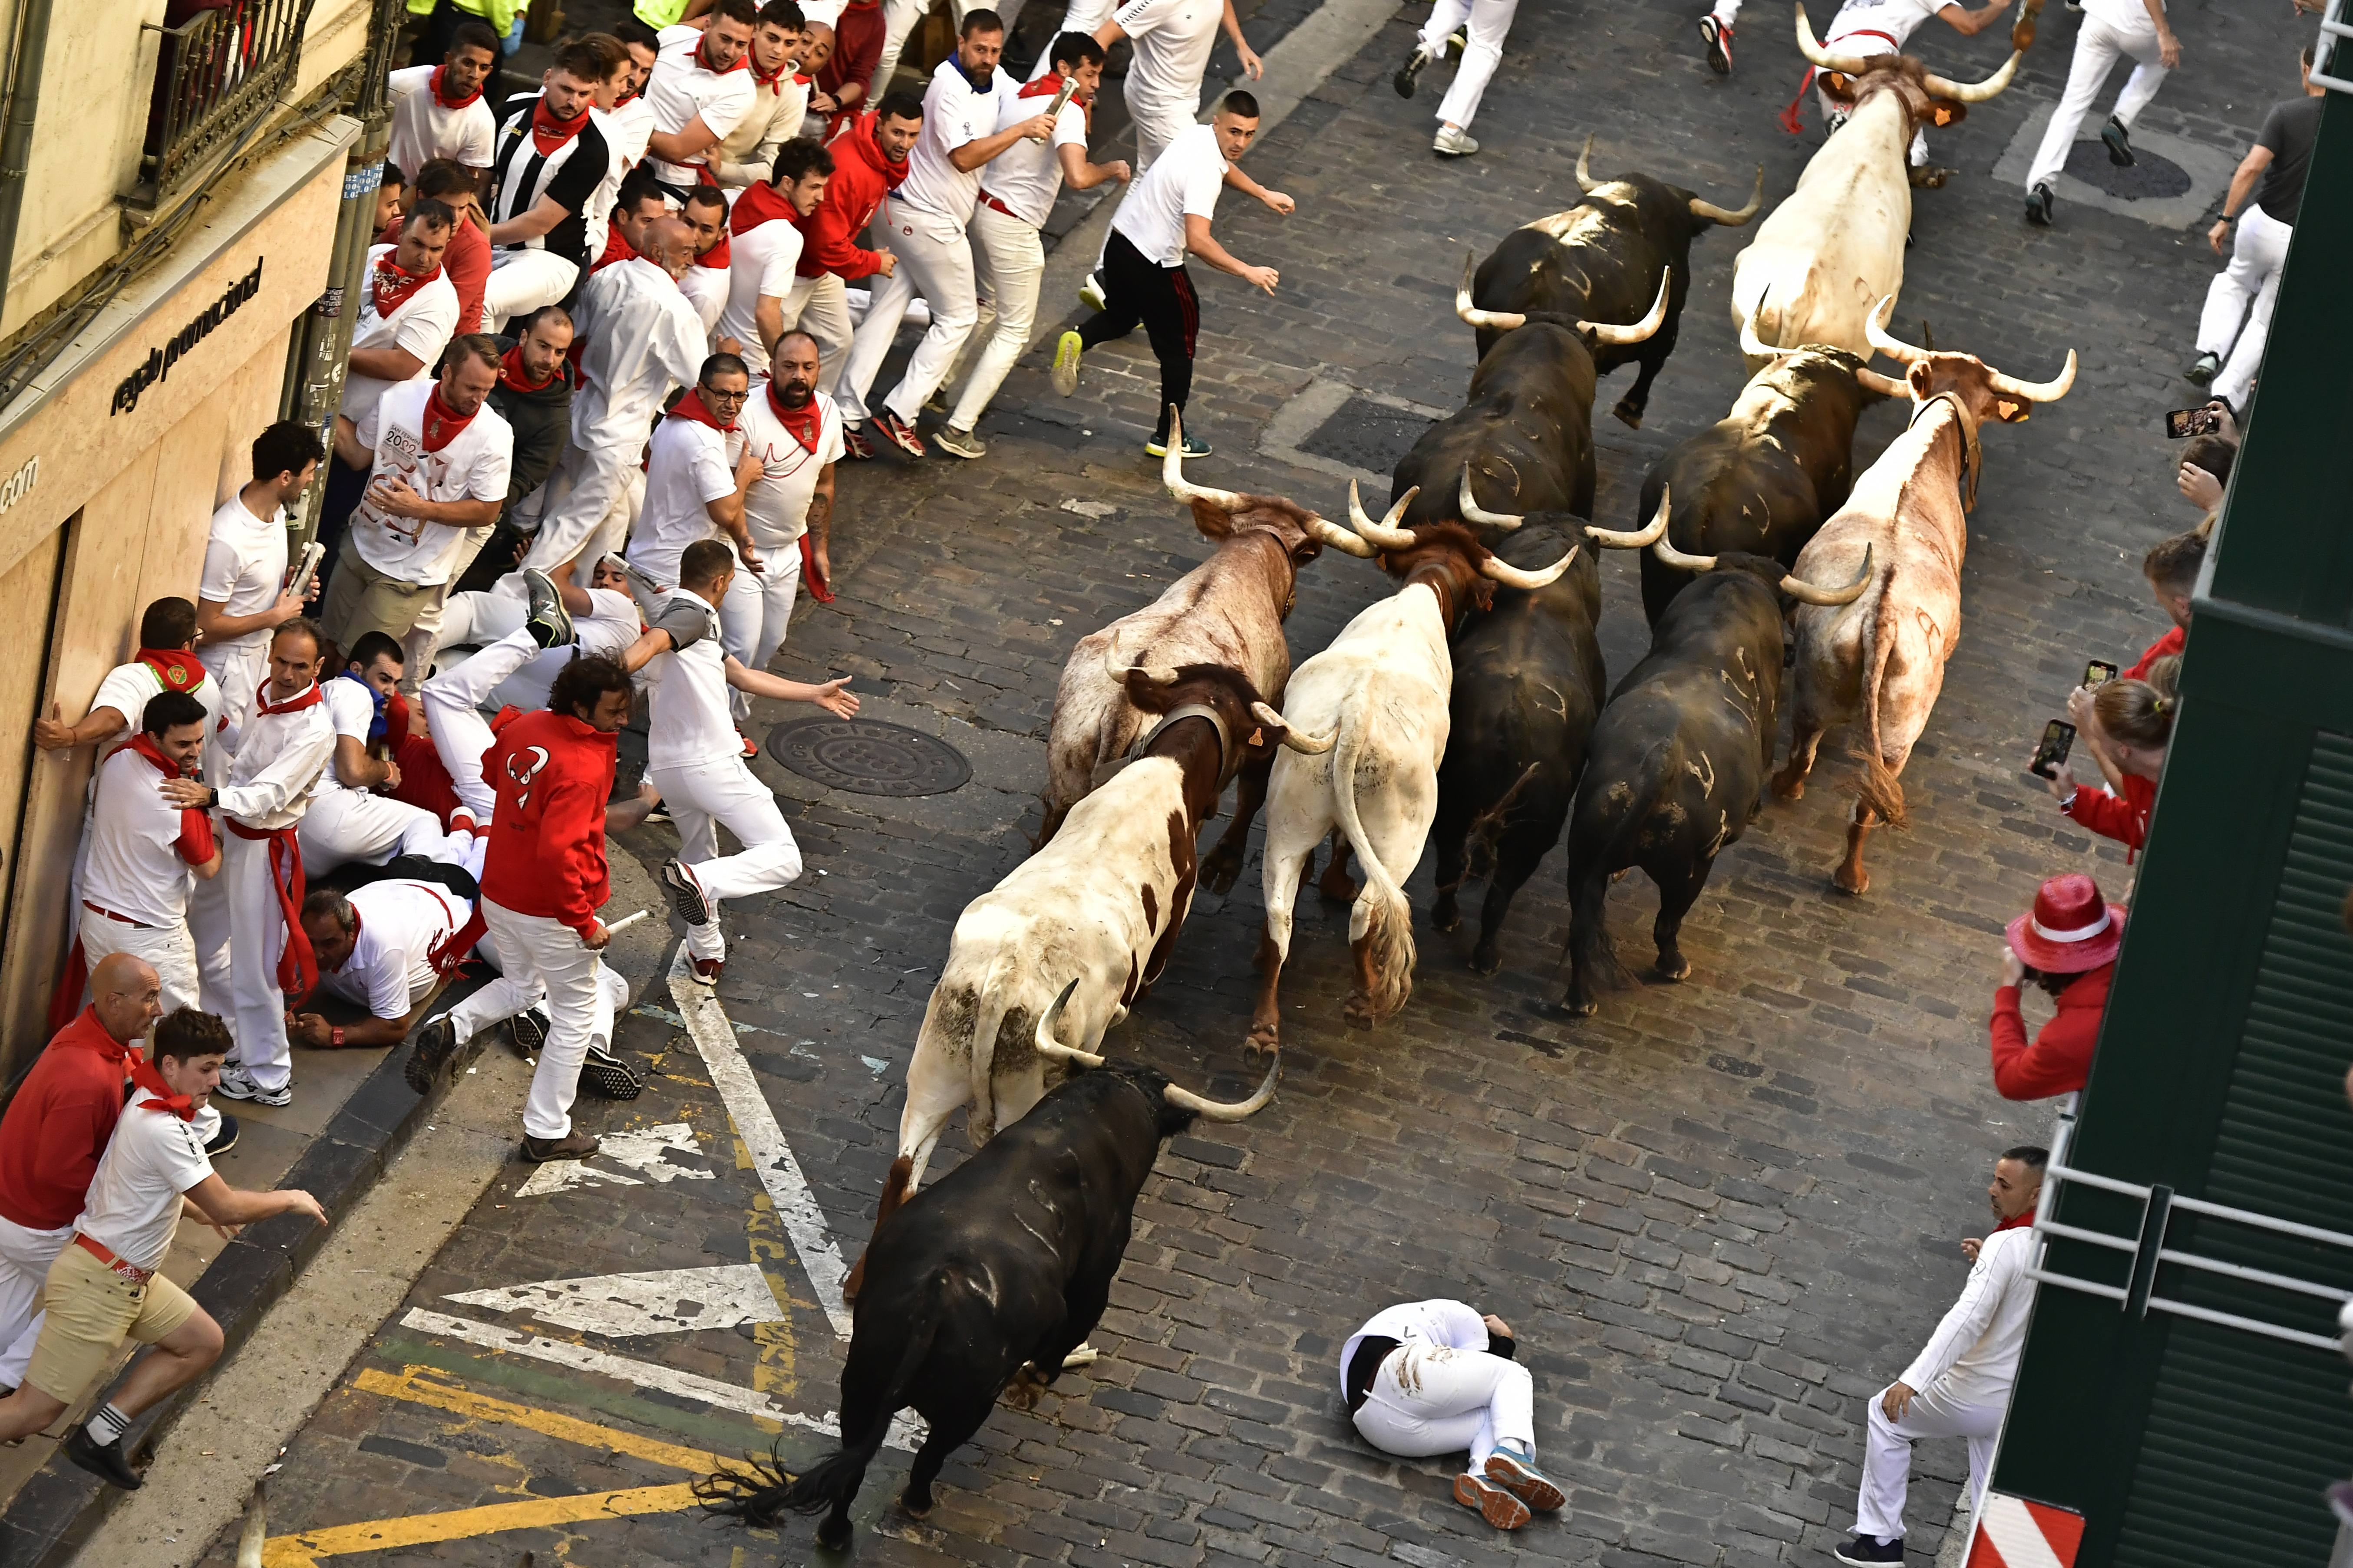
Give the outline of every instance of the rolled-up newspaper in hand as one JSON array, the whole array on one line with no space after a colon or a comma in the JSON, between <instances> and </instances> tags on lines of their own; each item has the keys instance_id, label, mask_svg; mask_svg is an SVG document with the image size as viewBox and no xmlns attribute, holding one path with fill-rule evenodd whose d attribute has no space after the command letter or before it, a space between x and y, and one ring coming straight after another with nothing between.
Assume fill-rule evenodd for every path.
<instances>
[{"instance_id":1,"label":"rolled-up newspaper in hand","mask_svg":"<svg viewBox=\"0 0 2353 1568\"><path fill-rule=\"evenodd\" d=\"M646 919L652 911L649 909L643 909L607 923L606 929L608 935L615 934Z\"/></svg>"}]
</instances>

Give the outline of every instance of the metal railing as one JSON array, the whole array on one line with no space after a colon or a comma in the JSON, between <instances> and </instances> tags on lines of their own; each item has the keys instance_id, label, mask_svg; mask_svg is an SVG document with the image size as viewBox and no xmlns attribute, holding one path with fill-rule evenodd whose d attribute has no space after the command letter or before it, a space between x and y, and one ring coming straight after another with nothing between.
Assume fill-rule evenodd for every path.
<instances>
[{"instance_id":1,"label":"metal railing","mask_svg":"<svg viewBox=\"0 0 2353 1568\"><path fill-rule=\"evenodd\" d=\"M192 178L203 174L255 123L267 116L294 82L312 0L232 0L229 5L204 11L177 27L154 29L161 34L156 81L138 185L127 199L132 206L151 212Z\"/></svg>"},{"instance_id":2,"label":"metal railing","mask_svg":"<svg viewBox=\"0 0 2353 1568\"><path fill-rule=\"evenodd\" d=\"M2311 83L2330 90L2353 94L2353 80L2337 74L2345 40L2353 39L2353 0L2333 0L2324 12L2315 64L2310 74Z\"/></svg>"}]
</instances>

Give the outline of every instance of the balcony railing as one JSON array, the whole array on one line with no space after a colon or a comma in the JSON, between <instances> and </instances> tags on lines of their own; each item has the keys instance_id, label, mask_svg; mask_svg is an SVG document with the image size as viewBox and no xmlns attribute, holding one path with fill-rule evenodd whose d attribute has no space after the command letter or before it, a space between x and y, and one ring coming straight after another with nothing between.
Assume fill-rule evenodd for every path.
<instances>
[{"instance_id":1,"label":"balcony railing","mask_svg":"<svg viewBox=\"0 0 2353 1568\"><path fill-rule=\"evenodd\" d=\"M219 156L269 111L294 79L311 0L228 0L162 32L157 73L138 186L127 199L133 207L152 211L189 181L211 170Z\"/></svg>"}]
</instances>

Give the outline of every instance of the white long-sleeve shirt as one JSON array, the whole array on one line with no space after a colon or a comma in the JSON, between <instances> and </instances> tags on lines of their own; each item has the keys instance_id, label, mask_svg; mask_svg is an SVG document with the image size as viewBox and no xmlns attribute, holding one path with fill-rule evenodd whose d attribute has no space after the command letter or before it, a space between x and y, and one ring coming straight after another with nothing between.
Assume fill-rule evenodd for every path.
<instances>
[{"instance_id":1,"label":"white long-sleeve shirt","mask_svg":"<svg viewBox=\"0 0 2353 1568\"><path fill-rule=\"evenodd\" d=\"M2032 1228L2022 1226L1987 1236L1962 1291L1928 1342L1898 1380L1917 1392L1936 1391L1956 1403L1983 1405L2006 1404L2012 1385L2034 1296L2033 1282L2025 1278L2035 1250Z\"/></svg>"},{"instance_id":2,"label":"white long-sleeve shirt","mask_svg":"<svg viewBox=\"0 0 2353 1568\"><path fill-rule=\"evenodd\" d=\"M1347 1370L1362 1340L1375 1336L1452 1349L1486 1350L1490 1342L1489 1331L1478 1310L1460 1301L1438 1299L1391 1306L1369 1320L1342 1346L1339 1363L1343 1394L1345 1397Z\"/></svg>"},{"instance_id":3,"label":"white long-sleeve shirt","mask_svg":"<svg viewBox=\"0 0 2353 1568\"><path fill-rule=\"evenodd\" d=\"M219 812L250 829L272 831L298 826L307 811L313 792L332 758L336 734L323 701L291 711L266 713L259 710L260 700L269 695L266 685L248 712L227 781L217 787Z\"/></svg>"},{"instance_id":4,"label":"white long-sleeve shirt","mask_svg":"<svg viewBox=\"0 0 2353 1568\"><path fill-rule=\"evenodd\" d=\"M694 385L708 350L703 323L668 272L640 257L609 266L590 278L577 313L581 336L587 342L581 362L582 375L594 396L575 397L573 406L573 442L588 449L612 439L597 424L628 435L628 458L633 466L647 428L672 385Z\"/></svg>"}]
</instances>

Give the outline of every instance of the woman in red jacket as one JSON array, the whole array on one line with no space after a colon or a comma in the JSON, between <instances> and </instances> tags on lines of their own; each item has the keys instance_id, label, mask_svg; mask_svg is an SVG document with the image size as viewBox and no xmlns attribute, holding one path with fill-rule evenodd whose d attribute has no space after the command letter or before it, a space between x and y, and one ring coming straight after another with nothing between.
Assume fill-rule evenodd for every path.
<instances>
[{"instance_id":1,"label":"woman in red jacket","mask_svg":"<svg viewBox=\"0 0 2353 1568\"><path fill-rule=\"evenodd\" d=\"M2165 760L2178 704L2171 693L2171 671L2166 669L2164 685L2126 679L2104 683L2091 701L2093 727L2084 733L2094 755L2122 793L2081 789L2065 763L2056 768L2048 786L2063 812L2091 830L2126 845L2128 865L2146 842L2149 815ZM2158 661L2160 667L2176 663L2169 658Z\"/></svg>"},{"instance_id":2,"label":"woman in red jacket","mask_svg":"<svg viewBox=\"0 0 2353 1568\"><path fill-rule=\"evenodd\" d=\"M1999 1092L2006 1099L2027 1101L2081 1090L2087 1079L2126 915L2126 907L2105 902L2092 878L2073 872L2044 881L2031 910L2009 923L2001 986L1998 989L1989 1027L1993 1077ZM2021 985L2031 978L2057 1000L2057 1015L2029 1042L2021 1006Z\"/></svg>"}]
</instances>

